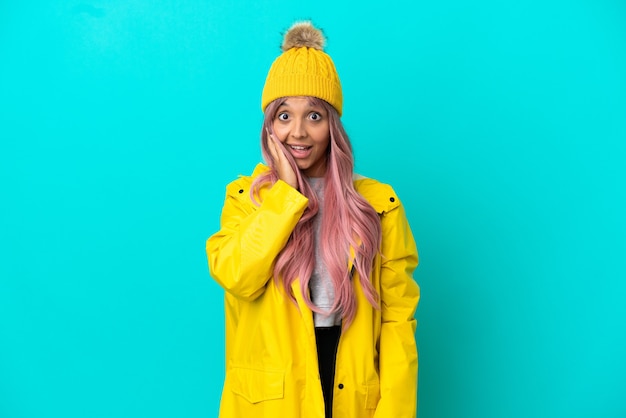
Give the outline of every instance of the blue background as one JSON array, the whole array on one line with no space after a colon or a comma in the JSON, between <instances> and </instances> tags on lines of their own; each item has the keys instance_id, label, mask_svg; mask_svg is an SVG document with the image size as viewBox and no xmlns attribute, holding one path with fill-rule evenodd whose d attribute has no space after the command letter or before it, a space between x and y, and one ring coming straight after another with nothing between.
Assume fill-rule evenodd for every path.
<instances>
[{"instance_id":1,"label":"blue background","mask_svg":"<svg viewBox=\"0 0 626 418\"><path fill-rule=\"evenodd\" d=\"M354 142L359 173L393 184L405 204L422 259L415 276L422 289L417 336L420 351L419 410L420 418L626 417L626 353L626 221L626 4L616 0L382 2L208 1L62 1L46 2L0 2L0 418L82 417L216 417L224 371L222 290L208 276L204 240L217 230L225 184L239 174L248 174L259 159L260 93L268 68L279 52L281 33L296 19L311 18L324 29L345 90L344 122Z\"/></svg>"}]
</instances>

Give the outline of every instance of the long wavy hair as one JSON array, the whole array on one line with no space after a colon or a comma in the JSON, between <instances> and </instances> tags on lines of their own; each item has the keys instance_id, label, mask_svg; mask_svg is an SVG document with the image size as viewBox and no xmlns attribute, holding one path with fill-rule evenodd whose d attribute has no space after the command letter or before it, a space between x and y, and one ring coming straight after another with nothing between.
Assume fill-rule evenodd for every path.
<instances>
[{"instance_id":1,"label":"long wavy hair","mask_svg":"<svg viewBox=\"0 0 626 418\"><path fill-rule=\"evenodd\" d=\"M353 261L353 270L357 272L365 296L372 306L379 309L379 296L369 280L374 258L380 250L381 240L380 218L374 209L355 189L353 183L354 160L351 144L336 110L328 103L320 99L309 97L311 104L324 107L329 117L330 141L327 151L324 198L321 225L321 252L335 290L335 299L330 311L340 313L347 328L356 314L356 300L351 281L352 273L348 268L348 262ZM297 176L299 191L309 199L308 206L290 236L287 243L275 260L273 275L275 280L282 283L289 297L296 303L290 286L296 279L300 279L301 292L306 303L313 311L325 314L330 313L315 306L309 295L308 286L315 264L315 239L313 220L318 212L319 204L315 193L298 168L291 154L280 144ZM279 108L288 98L281 98L272 102L266 107L261 134L262 155L271 169L255 178L250 192L252 200L257 204L260 189L265 186L272 186L278 179L275 163L267 146L267 131L273 133L273 121ZM351 259L351 249L355 258Z\"/></svg>"}]
</instances>

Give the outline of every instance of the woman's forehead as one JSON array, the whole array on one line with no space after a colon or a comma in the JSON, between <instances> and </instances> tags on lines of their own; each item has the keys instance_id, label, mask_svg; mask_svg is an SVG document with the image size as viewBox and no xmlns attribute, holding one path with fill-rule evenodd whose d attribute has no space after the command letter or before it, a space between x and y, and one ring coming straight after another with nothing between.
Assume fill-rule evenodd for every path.
<instances>
[{"instance_id":1,"label":"woman's forehead","mask_svg":"<svg viewBox=\"0 0 626 418\"><path fill-rule=\"evenodd\" d=\"M308 96L290 96L285 98L283 102L281 103L280 107L287 106L285 107L304 106L311 108L316 108L323 109L323 105L320 99L314 97Z\"/></svg>"}]
</instances>

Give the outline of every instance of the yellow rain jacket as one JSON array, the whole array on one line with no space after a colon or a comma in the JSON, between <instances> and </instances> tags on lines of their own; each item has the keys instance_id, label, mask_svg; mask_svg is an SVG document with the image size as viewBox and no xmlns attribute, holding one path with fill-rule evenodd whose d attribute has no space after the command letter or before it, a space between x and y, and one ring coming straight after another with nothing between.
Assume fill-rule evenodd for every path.
<instances>
[{"instance_id":1,"label":"yellow rain jacket","mask_svg":"<svg viewBox=\"0 0 626 418\"><path fill-rule=\"evenodd\" d=\"M220 418L324 418L324 403L318 368L313 316L303 299L298 279L292 286L298 305L290 300L281 286L272 277L273 263L307 206L307 198L281 180L261 191L261 206L256 206L250 199L250 187L254 177L268 168L260 164L251 176L241 177L228 185L221 220L221 229L208 239L206 247L211 275L225 290L226 352L226 374L220 409ZM375 258L371 281L381 298L381 310L374 309L365 297L357 276L352 280L358 308L353 323L341 333L337 352L334 387L333 418L410 418L416 416L418 358L414 334L416 326L414 314L420 296L419 287L411 277L418 261L416 247L402 205L391 187L371 179L361 178L354 181L355 189L379 212L382 226L382 255Z\"/></svg>"}]
</instances>

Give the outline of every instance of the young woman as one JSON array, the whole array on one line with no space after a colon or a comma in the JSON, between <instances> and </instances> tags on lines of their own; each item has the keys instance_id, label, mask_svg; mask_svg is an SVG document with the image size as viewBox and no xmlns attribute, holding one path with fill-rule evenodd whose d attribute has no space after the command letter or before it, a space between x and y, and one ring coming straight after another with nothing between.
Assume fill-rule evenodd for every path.
<instances>
[{"instance_id":1,"label":"young woman","mask_svg":"<svg viewBox=\"0 0 626 418\"><path fill-rule=\"evenodd\" d=\"M219 417L290 417L366 417L407 418L416 416L417 368L414 313L419 299L419 288L411 276L418 262L416 247L403 208L392 187L354 174L352 147L341 123L342 93L334 62L323 50L325 40L321 32L308 22L299 22L286 33L282 53L272 64L263 90L262 105L265 117L261 133L261 149L267 165L258 164L251 176L241 177L228 185L221 220L221 229L206 242L209 267L213 277L225 290L226 350L226 374Z\"/></svg>"}]
</instances>

